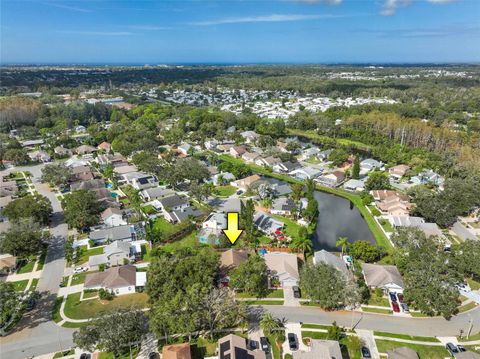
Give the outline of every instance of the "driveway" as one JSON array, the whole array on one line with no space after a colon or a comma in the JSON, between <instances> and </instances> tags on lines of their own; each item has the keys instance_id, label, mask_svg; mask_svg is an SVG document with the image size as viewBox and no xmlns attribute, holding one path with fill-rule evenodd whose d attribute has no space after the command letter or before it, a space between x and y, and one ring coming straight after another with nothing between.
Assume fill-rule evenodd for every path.
<instances>
[{"instance_id":1,"label":"driveway","mask_svg":"<svg viewBox=\"0 0 480 359\"><path fill-rule=\"evenodd\" d=\"M293 290L292 286L286 286L283 288L284 298L284 306L297 307L301 306L298 298L294 298Z\"/></svg>"},{"instance_id":2,"label":"driveway","mask_svg":"<svg viewBox=\"0 0 480 359\"><path fill-rule=\"evenodd\" d=\"M467 291L459 290L460 294L474 301L477 305L480 304L480 291Z\"/></svg>"},{"instance_id":3,"label":"driveway","mask_svg":"<svg viewBox=\"0 0 480 359\"><path fill-rule=\"evenodd\" d=\"M72 334L74 330L60 327L52 321L51 312L56 299L65 266L64 253L64 245L68 232L67 226L64 222L61 206L54 194L50 192L47 186L39 182L43 165L16 168L12 171L28 171L32 173L32 179L37 191L49 199L52 205L53 211L50 229L51 237L44 266L36 289L41 293L41 298L33 311L27 313L17 325L15 331L6 337L0 338L1 356L10 359L17 359L44 354L67 349L73 345ZM10 170L0 172L0 175L6 175Z\"/></svg>"},{"instance_id":4,"label":"driveway","mask_svg":"<svg viewBox=\"0 0 480 359\"><path fill-rule=\"evenodd\" d=\"M357 329L356 332L358 336L362 341L364 346L368 348L370 351L372 359L380 359L380 357L376 343L374 338L373 331L369 330L361 329Z\"/></svg>"},{"instance_id":5,"label":"driveway","mask_svg":"<svg viewBox=\"0 0 480 359\"><path fill-rule=\"evenodd\" d=\"M285 337L286 339L282 346L283 352L285 354L290 354L294 353L290 349L289 343L287 337L289 333L293 333L296 337L298 346L298 350L303 351L307 351L310 349L303 343L302 339L301 328L301 324L299 323L289 322L285 324Z\"/></svg>"}]
</instances>

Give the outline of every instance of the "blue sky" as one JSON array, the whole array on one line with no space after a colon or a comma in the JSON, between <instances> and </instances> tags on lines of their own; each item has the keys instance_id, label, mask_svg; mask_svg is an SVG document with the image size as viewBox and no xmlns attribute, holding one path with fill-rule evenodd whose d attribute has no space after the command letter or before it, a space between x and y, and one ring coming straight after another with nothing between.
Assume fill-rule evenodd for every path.
<instances>
[{"instance_id":1,"label":"blue sky","mask_svg":"<svg viewBox=\"0 0 480 359\"><path fill-rule=\"evenodd\" d=\"M270 0L176 1L172 0L144 1L123 1L1 0L0 62L5 63L224 63L334 63L391 62L395 63L430 62L480 62L480 0Z\"/></svg>"}]
</instances>

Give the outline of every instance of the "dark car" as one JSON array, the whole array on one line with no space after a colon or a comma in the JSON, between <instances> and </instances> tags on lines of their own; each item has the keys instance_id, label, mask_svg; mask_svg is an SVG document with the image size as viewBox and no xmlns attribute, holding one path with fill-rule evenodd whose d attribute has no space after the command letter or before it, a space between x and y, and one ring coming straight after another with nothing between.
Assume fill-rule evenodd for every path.
<instances>
[{"instance_id":1,"label":"dark car","mask_svg":"<svg viewBox=\"0 0 480 359\"><path fill-rule=\"evenodd\" d=\"M449 351L452 356L455 356L455 354L459 353L459 350L457 346L452 343L447 343L446 345L446 349Z\"/></svg>"},{"instance_id":2,"label":"dark car","mask_svg":"<svg viewBox=\"0 0 480 359\"><path fill-rule=\"evenodd\" d=\"M87 353L83 353L80 355L80 359L89 359L91 358L91 354Z\"/></svg>"},{"instance_id":3,"label":"dark car","mask_svg":"<svg viewBox=\"0 0 480 359\"><path fill-rule=\"evenodd\" d=\"M156 352L150 352L148 356L148 359L159 359L160 357L160 355Z\"/></svg>"},{"instance_id":4,"label":"dark car","mask_svg":"<svg viewBox=\"0 0 480 359\"><path fill-rule=\"evenodd\" d=\"M248 344L251 350L255 350L258 349L258 342L253 340L250 340L249 339Z\"/></svg>"},{"instance_id":5,"label":"dark car","mask_svg":"<svg viewBox=\"0 0 480 359\"><path fill-rule=\"evenodd\" d=\"M400 311L400 308L397 302L392 302L393 311L397 313L401 312Z\"/></svg>"},{"instance_id":6,"label":"dark car","mask_svg":"<svg viewBox=\"0 0 480 359\"><path fill-rule=\"evenodd\" d=\"M408 313L409 313L409 308L407 304L403 303L401 303L401 307L403 311L403 312Z\"/></svg>"},{"instance_id":7,"label":"dark car","mask_svg":"<svg viewBox=\"0 0 480 359\"><path fill-rule=\"evenodd\" d=\"M371 354L369 349L365 346L361 348L362 359L363 358L371 358Z\"/></svg>"},{"instance_id":8,"label":"dark car","mask_svg":"<svg viewBox=\"0 0 480 359\"><path fill-rule=\"evenodd\" d=\"M392 292L390 292L389 295L392 302L397 302L397 298L396 293Z\"/></svg>"},{"instance_id":9,"label":"dark car","mask_svg":"<svg viewBox=\"0 0 480 359\"><path fill-rule=\"evenodd\" d=\"M265 337L260 337L260 344L261 348L264 352L268 354L270 352L269 347L268 339Z\"/></svg>"},{"instance_id":10,"label":"dark car","mask_svg":"<svg viewBox=\"0 0 480 359\"><path fill-rule=\"evenodd\" d=\"M298 349L297 339L294 333L288 333L287 336L290 350L295 351Z\"/></svg>"},{"instance_id":11,"label":"dark car","mask_svg":"<svg viewBox=\"0 0 480 359\"><path fill-rule=\"evenodd\" d=\"M399 293L397 293L397 297L400 303L403 303L404 302L404 298L403 294Z\"/></svg>"},{"instance_id":12,"label":"dark car","mask_svg":"<svg viewBox=\"0 0 480 359\"><path fill-rule=\"evenodd\" d=\"M467 351L463 345L457 345L457 348L459 352L465 352Z\"/></svg>"},{"instance_id":13,"label":"dark car","mask_svg":"<svg viewBox=\"0 0 480 359\"><path fill-rule=\"evenodd\" d=\"M301 294L300 296L300 290L298 286L294 286L292 287L294 298L300 298Z\"/></svg>"}]
</instances>

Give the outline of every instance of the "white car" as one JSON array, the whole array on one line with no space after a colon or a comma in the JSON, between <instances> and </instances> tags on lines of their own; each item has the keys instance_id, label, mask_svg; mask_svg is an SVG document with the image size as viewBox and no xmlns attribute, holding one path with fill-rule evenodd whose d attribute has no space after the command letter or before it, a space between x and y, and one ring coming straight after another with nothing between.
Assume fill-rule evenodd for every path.
<instances>
[{"instance_id":1,"label":"white car","mask_svg":"<svg viewBox=\"0 0 480 359\"><path fill-rule=\"evenodd\" d=\"M76 274L88 271L88 268L84 267L76 267L73 272L75 274Z\"/></svg>"}]
</instances>

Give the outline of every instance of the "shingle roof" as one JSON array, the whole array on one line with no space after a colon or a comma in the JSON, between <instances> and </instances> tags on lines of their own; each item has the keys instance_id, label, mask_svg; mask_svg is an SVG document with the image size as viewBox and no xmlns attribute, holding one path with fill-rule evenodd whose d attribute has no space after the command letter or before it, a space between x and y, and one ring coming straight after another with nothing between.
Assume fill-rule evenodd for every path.
<instances>
[{"instance_id":1,"label":"shingle roof","mask_svg":"<svg viewBox=\"0 0 480 359\"><path fill-rule=\"evenodd\" d=\"M168 345L163 347L162 352L162 359L191 359L190 343L184 343L182 344Z\"/></svg>"},{"instance_id":2,"label":"shingle roof","mask_svg":"<svg viewBox=\"0 0 480 359\"><path fill-rule=\"evenodd\" d=\"M248 256L247 252L234 249L230 249L226 251L221 253L220 258L220 265L221 267L232 268L237 267L243 262L247 260Z\"/></svg>"},{"instance_id":3,"label":"shingle roof","mask_svg":"<svg viewBox=\"0 0 480 359\"><path fill-rule=\"evenodd\" d=\"M417 359L419 358L417 353L412 349L407 347L399 347L391 350L387 352L387 355L388 359Z\"/></svg>"},{"instance_id":4,"label":"shingle roof","mask_svg":"<svg viewBox=\"0 0 480 359\"><path fill-rule=\"evenodd\" d=\"M108 269L103 272L94 273L86 275L85 284L86 288L99 286L110 289L127 286L135 286L136 282L136 267L132 265L125 265L123 266L113 267Z\"/></svg>"},{"instance_id":5,"label":"shingle roof","mask_svg":"<svg viewBox=\"0 0 480 359\"><path fill-rule=\"evenodd\" d=\"M396 267L392 265L379 265L366 263L362 265L363 274L364 272L365 281L368 286L380 288L390 283L392 283L402 287L404 286L403 280L401 275Z\"/></svg>"},{"instance_id":6,"label":"shingle roof","mask_svg":"<svg viewBox=\"0 0 480 359\"><path fill-rule=\"evenodd\" d=\"M332 266L341 272L343 273L341 274L347 275L348 274L348 270L344 261L339 257L326 251L327 250L319 250L321 251L316 251L314 254L314 260L315 264L324 263L328 265Z\"/></svg>"}]
</instances>

